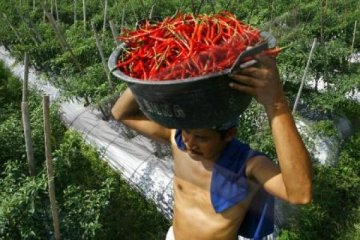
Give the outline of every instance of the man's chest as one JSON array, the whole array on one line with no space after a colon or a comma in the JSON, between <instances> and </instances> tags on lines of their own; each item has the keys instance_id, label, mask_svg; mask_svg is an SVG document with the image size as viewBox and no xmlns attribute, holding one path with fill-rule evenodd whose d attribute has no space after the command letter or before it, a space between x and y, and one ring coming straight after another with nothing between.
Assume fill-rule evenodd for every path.
<instances>
[{"instance_id":1,"label":"man's chest","mask_svg":"<svg viewBox=\"0 0 360 240\"><path fill-rule=\"evenodd\" d=\"M174 172L175 176L183 182L188 184L195 187L200 188L208 192L210 191L210 188L212 176L212 170L213 164L209 163L205 163L201 161L197 161L192 159L185 153L181 151L177 151L179 152L173 153L174 161Z\"/></svg>"}]
</instances>

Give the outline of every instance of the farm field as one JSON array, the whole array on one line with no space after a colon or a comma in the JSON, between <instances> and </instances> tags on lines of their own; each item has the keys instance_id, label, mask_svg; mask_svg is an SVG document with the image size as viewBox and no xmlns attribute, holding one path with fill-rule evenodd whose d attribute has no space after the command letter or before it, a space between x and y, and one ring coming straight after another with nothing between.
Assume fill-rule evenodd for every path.
<instances>
[{"instance_id":1,"label":"farm field","mask_svg":"<svg viewBox=\"0 0 360 240\"><path fill-rule=\"evenodd\" d=\"M360 101L359 97L360 81L360 29L359 24L360 2L356 0L340 1L327 0L295 1L278 0L266 1L216 1L110 0L59 1L55 0L36 1L11 1L0 0L0 43L18 62L23 63L27 54L30 66L50 84L59 89L60 97L50 107L51 141L55 178L54 182L59 212L61 236L66 239L163 239L171 222L156 208L156 203L146 198L122 178L122 174L109 167L101 158L101 150L87 144L78 133L65 127L60 118L58 108L60 102L75 99L83 103L85 108L93 108L101 113L100 120L111 121L110 109L117 97L126 87L126 83L109 73L106 61L119 43L117 38L124 29L134 29L137 21L151 17L162 19L177 12L209 15L225 11L231 12L244 22L271 33L276 39L281 51L277 57L277 61L287 98L294 110L296 118L308 123L311 129L304 137L310 150L314 150L314 139L318 136L330 140L334 145L331 159L320 160L318 155L311 151L314 169L314 197L312 202L306 206L296 207L284 204L284 219L278 219L277 239L360 239ZM0 72L0 239L54 239L48 188L41 92L31 88L27 99L30 118L34 161L33 170L29 169L22 118L23 84L1 62ZM267 121L260 106L254 100L240 117L242 123L238 128L239 138L275 159L276 155Z\"/></svg>"}]
</instances>

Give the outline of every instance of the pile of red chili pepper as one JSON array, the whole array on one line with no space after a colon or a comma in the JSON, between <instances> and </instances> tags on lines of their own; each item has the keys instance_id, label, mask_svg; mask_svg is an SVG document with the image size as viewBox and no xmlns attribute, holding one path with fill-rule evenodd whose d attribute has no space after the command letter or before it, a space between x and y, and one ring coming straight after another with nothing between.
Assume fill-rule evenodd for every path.
<instances>
[{"instance_id":1,"label":"pile of red chili pepper","mask_svg":"<svg viewBox=\"0 0 360 240\"><path fill-rule=\"evenodd\" d=\"M117 64L118 69L128 76L139 79L146 80L169 80L182 79L206 75L210 73L217 72L230 68L240 53L244 51L248 46L253 46L261 40L260 35L260 31L236 19L234 14L227 12L222 12L211 15L194 15L189 13L183 14L179 13L172 17L167 17L163 21L156 23L152 23L145 21L134 30L123 30L122 35L118 37L125 44L122 53L119 57ZM279 47L268 51L266 53L275 56L279 53Z\"/></svg>"}]
</instances>

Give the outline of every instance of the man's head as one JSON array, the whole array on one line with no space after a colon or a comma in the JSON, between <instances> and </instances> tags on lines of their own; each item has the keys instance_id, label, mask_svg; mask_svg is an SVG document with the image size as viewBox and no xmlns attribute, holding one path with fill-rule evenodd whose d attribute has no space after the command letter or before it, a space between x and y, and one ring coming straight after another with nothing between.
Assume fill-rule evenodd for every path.
<instances>
[{"instance_id":1,"label":"man's head","mask_svg":"<svg viewBox=\"0 0 360 240\"><path fill-rule=\"evenodd\" d=\"M189 156L195 160L216 160L221 154L227 143L231 141L236 135L236 128L237 124L228 124L226 129L224 124L221 127L209 129L188 129L182 130L182 138L185 145L185 150L189 155Z\"/></svg>"}]
</instances>

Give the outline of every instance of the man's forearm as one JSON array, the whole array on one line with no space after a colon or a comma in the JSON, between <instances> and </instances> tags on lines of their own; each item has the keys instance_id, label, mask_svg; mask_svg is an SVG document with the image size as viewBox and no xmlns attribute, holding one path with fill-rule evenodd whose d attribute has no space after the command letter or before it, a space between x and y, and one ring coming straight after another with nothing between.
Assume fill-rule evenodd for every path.
<instances>
[{"instance_id":1,"label":"man's forearm","mask_svg":"<svg viewBox=\"0 0 360 240\"><path fill-rule=\"evenodd\" d=\"M143 116L142 112L141 112L137 103L130 89L128 88L123 92L114 105L111 111L113 118L119 121L125 120L136 116Z\"/></svg>"},{"instance_id":2,"label":"man's forearm","mask_svg":"<svg viewBox=\"0 0 360 240\"><path fill-rule=\"evenodd\" d=\"M312 167L308 152L297 129L288 105L285 101L281 101L266 109L271 127L275 145L283 179L289 201L295 203L306 203L310 201L312 196Z\"/></svg>"}]
</instances>

